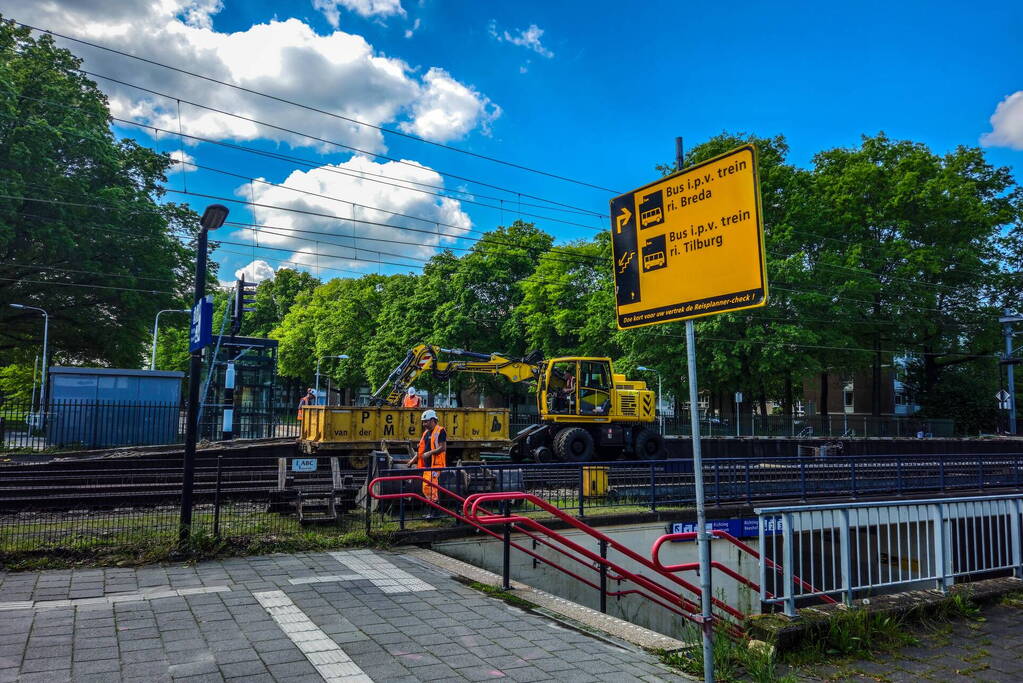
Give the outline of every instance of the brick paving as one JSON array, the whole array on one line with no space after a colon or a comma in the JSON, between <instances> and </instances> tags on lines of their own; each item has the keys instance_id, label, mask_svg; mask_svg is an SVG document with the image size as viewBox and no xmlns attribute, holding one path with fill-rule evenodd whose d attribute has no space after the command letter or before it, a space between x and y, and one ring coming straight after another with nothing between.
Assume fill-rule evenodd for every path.
<instances>
[{"instance_id":1,"label":"brick paving","mask_svg":"<svg viewBox=\"0 0 1023 683\"><path fill-rule=\"evenodd\" d=\"M845 661L803 668L797 668L790 671L801 681L889 681L895 683L914 681L1018 683L1023 680L1023 608L1015 604L999 604L983 608L981 619L933 623L913 631L919 643L867 660Z\"/></svg>"},{"instance_id":2,"label":"brick paving","mask_svg":"<svg viewBox=\"0 0 1023 683\"><path fill-rule=\"evenodd\" d=\"M655 656L636 647L570 629L541 615L516 608L464 586L448 574L412 561L398 552L355 550L230 559L193 565L0 573L0 681L255 681L407 681L508 679L514 681L640 681L679 680L679 676L659 663Z\"/></svg>"}]
</instances>

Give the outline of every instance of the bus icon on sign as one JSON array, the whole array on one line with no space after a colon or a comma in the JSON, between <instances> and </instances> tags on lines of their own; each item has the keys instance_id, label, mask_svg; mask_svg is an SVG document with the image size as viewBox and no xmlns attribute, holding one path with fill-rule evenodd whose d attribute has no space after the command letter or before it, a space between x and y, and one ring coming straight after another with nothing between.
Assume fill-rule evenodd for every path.
<instances>
[{"instance_id":1,"label":"bus icon on sign","mask_svg":"<svg viewBox=\"0 0 1023 683\"><path fill-rule=\"evenodd\" d=\"M638 206L640 228L643 229L663 223L664 219L663 208L663 196L660 190L657 192L644 196Z\"/></svg>"},{"instance_id":2,"label":"bus icon on sign","mask_svg":"<svg viewBox=\"0 0 1023 683\"><path fill-rule=\"evenodd\" d=\"M642 250L642 266L643 272L647 272L663 268L667 266L665 235L658 235L647 240Z\"/></svg>"}]
</instances>

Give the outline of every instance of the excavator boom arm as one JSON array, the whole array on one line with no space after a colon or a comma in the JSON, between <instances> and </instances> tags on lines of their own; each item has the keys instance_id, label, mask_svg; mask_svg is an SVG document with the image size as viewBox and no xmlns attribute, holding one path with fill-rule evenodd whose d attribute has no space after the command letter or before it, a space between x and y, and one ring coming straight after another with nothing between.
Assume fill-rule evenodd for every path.
<instances>
[{"instance_id":1,"label":"excavator boom arm","mask_svg":"<svg viewBox=\"0 0 1023 683\"><path fill-rule=\"evenodd\" d=\"M371 401L374 405L400 405L403 394L423 372L430 371L436 379L445 380L452 374L464 372L480 374L502 375L513 382L529 381L538 378L541 373L539 364L522 360L509 359L498 354L485 354L458 349L447 349L421 344L410 350L406 357L375 392ZM453 356L460 356L467 359L445 361L438 358L440 353Z\"/></svg>"}]
</instances>

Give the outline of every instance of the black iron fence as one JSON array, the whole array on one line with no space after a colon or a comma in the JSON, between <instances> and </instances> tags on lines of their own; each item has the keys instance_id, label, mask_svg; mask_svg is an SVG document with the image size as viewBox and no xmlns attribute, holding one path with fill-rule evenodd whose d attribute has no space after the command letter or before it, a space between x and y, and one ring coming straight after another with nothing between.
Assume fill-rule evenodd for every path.
<instances>
[{"instance_id":1,"label":"black iron fence","mask_svg":"<svg viewBox=\"0 0 1023 683\"><path fill-rule=\"evenodd\" d=\"M8 400L0 404L0 452L94 449L183 443L186 421L186 407L178 403L64 400L51 400L46 411L27 402L21 403ZM291 406L277 406L270 408L241 405L234 409L233 438L258 438L297 437L300 433L300 423L297 419L297 410ZM203 405L199 423L199 438L211 441L223 439L224 405Z\"/></svg>"},{"instance_id":2,"label":"black iron fence","mask_svg":"<svg viewBox=\"0 0 1023 683\"><path fill-rule=\"evenodd\" d=\"M28 552L102 553L126 547L135 549L174 543L179 530L182 476L181 459L155 455L125 459L100 459L0 467L0 559ZM329 457L310 458L318 463L313 473L296 472L295 459L270 456L220 456L200 450L196 460L192 536L235 541L243 546L308 538L314 529L318 539L360 529L375 535L453 523L428 519L431 509L413 500L380 501L367 513L354 494L368 479L378 476L414 477L386 484L382 492L423 492L422 471L400 468L332 471ZM1004 490L1023 486L1023 452L993 455L974 454L779 458L737 458L706 460L702 471L709 506L750 506L762 501L909 495L923 492ZM590 518L675 509L679 520L691 520L695 489L692 461L679 459L629 463L479 464L444 469L438 473L438 484L459 497L489 491L521 491L531 493L572 514ZM298 517L306 494L316 491L334 495L338 480L349 495L346 507L336 500L338 515L311 528ZM456 498L440 496L449 509L460 509ZM524 514L545 514L527 505L517 509Z\"/></svg>"},{"instance_id":3,"label":"black iron fence","mask_svg":"<svg viewBox=\"0 0 1023 683\"><path fill-rule=\"evenodd\" d=\"M0 468L0 567L6 559L26 554L54 552L94 556L110 552L140 553L148 550L173 548L178 542L181 512L182 463L180 458L142 457L129 460L110 459L11 466ZM195 471L191 533L193 540L212 539L251 547L254 543L301 539L308 532L294 515L294 491L280 490L277 457L229 456L214 457L199 451ZM336 534L364 527L359 517L339 518L327 532Z\"/></svg>"},{"instance_id":4,"label":"black iron fence","mask_svg":"<svg viewBox=\"0 0 1023 683\"><path fill-rule=\"evenodd\" d=\"M749 506L769 500L810 500L823 497L856 498L867 496L898 496L927 492L1000 490L1023 487L1023 453L991 455L965 454L939 455L891 455L842 457L736 458L705 460L703 470L705 495L708 506ZM532 493L564 511L580 516L616 515L695 506L695 484L692 460L670 460L636 463L478 465L449 468L439 474L438 484L462 499L473 493L496 491L518 491ZM382 501L367 522L367 530L389 530L421 527L433 509L411 500ZM418 492L425 497L427 490L419 480L387 482L377 486L382 493ZM422 473L418 470L394 469L380 471L377 476L388 477ZM443 495L440 502L450 509L461 510L456 498ZM517 511L532 514L539 511L526 504Z\"/></svg>"},{"instance_id":5,"label":"black iron fence","mask_svg":"<svg viewBox=\"0 0 1023 683\"><path fill-rule=\"evenodd\" d=\"M701 436L759 436L805 438L830 437L855 438L867 437L888 438L946 438L955 436L955 421L951 419L924 419L911 416L890 416L880 417L841 414L840 415L792 417L781 415L764 416L754 415L742 415L737 422L734 417L704 419L700 421ZM663 417L664 435L688 435L692 434L690 417Z\"/></svg>"}]
</instances>

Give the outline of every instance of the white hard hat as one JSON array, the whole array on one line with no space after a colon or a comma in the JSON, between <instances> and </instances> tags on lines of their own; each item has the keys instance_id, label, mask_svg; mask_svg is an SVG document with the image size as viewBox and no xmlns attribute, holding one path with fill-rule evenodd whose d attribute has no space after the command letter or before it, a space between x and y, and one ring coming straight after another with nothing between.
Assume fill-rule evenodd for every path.
<instances>
[{"instance_id":1,"label":"white hard hat","mask_svg":"<svg viewBox=\"0 0 1023 683\"><path fill-rule=\"evenodd\" d=\"M410 395L415 395L416 393L416 391L414 387L409 387L407 390L407 394Z\"/></svg>"},{"instance_id":2,"label":"white hard hat","mask_svg":"<svg viewBox=\"0 0 1023 683\"><path fill-rule=\"evenodd\" d=\"M437 414L434 410L430 409L422 412L421 420L424 421L431 419L438 419Z\"/></svg>"}]
</instances>

